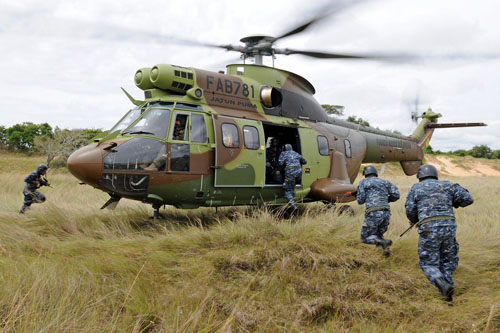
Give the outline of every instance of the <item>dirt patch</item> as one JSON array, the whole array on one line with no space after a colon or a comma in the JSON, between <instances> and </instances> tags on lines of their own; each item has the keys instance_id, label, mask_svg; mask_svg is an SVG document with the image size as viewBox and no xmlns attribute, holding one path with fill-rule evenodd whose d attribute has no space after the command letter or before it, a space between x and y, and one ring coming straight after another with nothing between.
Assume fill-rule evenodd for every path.
<instances>
[{"instance_id":1,"label":"dirt patch","mask_svg":"<svg viewBox=\"0 0 500 333\"><path fill-rule=\"evenodd\" d=\"M492 166L479 160L464 157L457 162L456 157L442 156L434 156L426 155L426 159L427 163L432 164L438 169L439 173L457 177L478 176L500 176L500 170L499 170Z\"/></svg>"}]
</instances>

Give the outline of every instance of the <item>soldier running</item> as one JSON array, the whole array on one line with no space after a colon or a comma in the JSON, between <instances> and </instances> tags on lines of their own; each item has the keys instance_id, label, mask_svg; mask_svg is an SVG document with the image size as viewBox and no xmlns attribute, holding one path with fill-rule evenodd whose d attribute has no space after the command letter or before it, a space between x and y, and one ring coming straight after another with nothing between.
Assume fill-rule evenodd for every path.
<instances>
[{"instance_id":1,"label":"soldier running","mask_svg":"<svg viewBox=\"0 0 500 333\"><path fill-rule=\"evenodd\" d=\"M23 190L24 199L24 203L19 212L23 215L27 208L28 210L32 203L43 203L46 199L44 195L37 191L38 188L42 186L49 186L49 183L42 176L46 175L47 169L48 171L48 166L44 164L40 164L35 171L34 171L23 180L27 183L26 184Z\"/></svg>"},{"instance_id":2,"label":"soldier running","mask_svg":"<svg viewBox=\"0 0 500 333\"><path fill-rule=\"evenodd\" d=\"M432 165L422 165L419 169L417 175L419 183L413 185L408 194L405 205L406 213L411 225L417 225L419 234L418 251L421 269L433 285L438 288L445 301L452 301L454 282L452 276L458 265L458 254L459 246L456 240L456 226L453 208L465 207L473 203L473 199L469 192L458 184L447 181L439 181L437 169Z\"/></svg>"},{"instance_id":3,"label":"soldier running","mask_svg":"<svg viewBox=\"0 0 500 333\"><path fill-rule=\"evenodd\" d=\"M296 181L297 178L302 175L302 169L301 165L308 163L302 156L302 155L294 151L293 150L291 144L285 144L284 149L281 153L279 157L279 163L281 167L284 167L285 171L285 179L283 183L283 188L285 191L284 195L287 200L289 205L295 209L296 209L294 198L294 193Z\"/></svg>"},{"instance_id":4,"label":"soldier running","mask_svg":"<svg viewBox=\"0 0 500 333\"><path fill-rule=\"evenodd\" d=\"M397 188L389 181L384 179L378 178L378 173L375 165L369 165L364 168L363 175L366 177L360 181L357 192L357 200L358 204L366 204L365 217L361 231L361 242L368 244L375 244L377 248L381 248L386 256L391 255L388 248L392 243L392 241L384 238L384 234L387 230L390 220L391 215L389 202L395 202L400 198L400 194Z\"/></svg>"}]
</instances>

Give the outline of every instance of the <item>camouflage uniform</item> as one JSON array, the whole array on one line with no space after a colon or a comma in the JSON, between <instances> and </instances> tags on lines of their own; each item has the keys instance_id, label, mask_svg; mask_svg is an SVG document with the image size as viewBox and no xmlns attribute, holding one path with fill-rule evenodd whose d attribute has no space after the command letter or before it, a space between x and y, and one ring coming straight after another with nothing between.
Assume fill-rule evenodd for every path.
<instances>
[{"instance_id":1,"label":"camouflage uniform","mask_svg":"<svg viewBox=\"0 0 500 333\"><path fill-rule=\"evenodd\" d=\"M443 279L453 287L454 283L452 275L457 267L459 246L456 240L456 226L453 208L464 207L473 203L473 199L466 189L457 184L430 178L426 178L413 185L408 194L405 206L406 214L412 225L416 223L418 227L419 238L418 249L421 269L434 286L437 279Z\"/></svg>"},{"instance_id":2,"label":"camouflage uniform","mask_svg":"<svg viewBox=\"0 0 500 333\"><path fill-rule=\"evenodd\" d=\"M284 195L285 197L291 205L294 205L294 191L297 177L301 176L302 172L302 168L301 165L308 163L300 154L292 150L285 150L280 154L279 159L279 163L281 167L284 167L285 171L285 179L283 184L283 188L285 191Z\"/></svg>"},{"instance_id":3,"label":"camouflage uniform","mask_svg":"<svg viewBox=\"0 0 500 333\"><path fill-rule=\"evenodd\" d=\"M179 126L175 126L174 128L173 139L176 140L185 140L185 133L184 128Z\"/></svg>"},{"instance_id":4,"label":"camouflage uniform","mask_svg":"<svg viewBox=\"0 0 500 333\"><path fill-rule=\"evenodd\" d=\"M357 192L357 200L358 204L362 204L366 203L365 219L362 226L361 235L361 242L368 244L372 244L376 243L376 240L384 240L383 234L386 232L389 224L391 215L389 203L399 200L400 195L397 187L387 180L376 177L368 177L360 181Z\"/></svg>"},{"instance_id":5,"label":"camouflage uniform","mask_svg":"<svg viewBox=\"0 0 500 333\"><path fill-rule=\"evenodd\" d=\"M41 193L36 190L41 186L48 185L48 183L43 180L42 177L41 170L37 169L27 176L24 180L26 184L23 190L24 199L24 203L20 210L20 213L24 213L25 210L30 207L32 203L41 203L46 200L45 196Z\"/></svg>"},{"instance_id":6,"label":"camouflage uniform","mask_svg":"<svg viewBox=\"0 0 500 333\"><path fill-rule=\"evenodd\" d=\"M273 147L271 147L266 150L266 184L283 184L283 179L280 170L279 159L281 152L278 148L273 150Z\"/></svg>"}]
</instances>

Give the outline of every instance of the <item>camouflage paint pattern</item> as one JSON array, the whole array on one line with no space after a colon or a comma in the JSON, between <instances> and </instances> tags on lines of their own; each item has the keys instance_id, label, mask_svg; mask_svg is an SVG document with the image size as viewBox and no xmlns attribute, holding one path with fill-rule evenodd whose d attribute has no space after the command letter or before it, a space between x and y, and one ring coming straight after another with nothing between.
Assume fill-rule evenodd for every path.
<instances>
[{"instance_id":1,"label":"camouflage paint pattern","mask_svg":"<svg viewBox=\"0 0 500 333\"><path fill-rule=\"evenodd\" d=\"M189 148L189 171L176 171L172 166L172 145L180 143L172 139L174 116L171 117L168 135L164 138L152 137L145 133L122 135L124 131L113 130L96 139L95 143L75 151L68 161L68 167L73 174L84 182L101 190L111 193L115 192L115 182L120 181L123 188L119 195L144 202L170 204L180 207L256 204L260 203L281 204L285 202L281 187L265 185L265 139L273 134L271 125L286 127L298 135L299 150L309 163L304 168L302 183L295 188L295 199L308 201L321 200L334 201L339 200L348 201L356 199L348 194L355 190L354 182L362 162L421 161L423 153L418 143L426 133L415 133L409 137L365 127L328 117L314 97L314 87L304 78L288 71L256 65L235 64L227 66L227 74L210 72L205 70L168 65L161 65L140 69L135 76L136 83L144 92L145 99L141 101L133 99L127 92L128 98L143 112L127 128L139 123L153 103L167 103L173 114L178 111L188 114L203 114L205 122L207 142L199 143L188 140L184 142ZM147 138L165 143L165 169L161 171L140 169L132 170L104 170L104 160L124 143L135 138ZM237 125L241 146L229 149L221 143L221 126L223 122ZM243 126L252 126L258 129L259 148L251 150L244 147ZM261 99L261 90L270 88L283 99L273 107L264 106ZM326 155L319 154L318 136L327 137L328 151ZM134 191L124 190L131 185ZM338 166L345 171L337 172ZM264 125L269 129L264 134ZM316 190L311 195L311 186Z\"/></svg>"}]
</instances>

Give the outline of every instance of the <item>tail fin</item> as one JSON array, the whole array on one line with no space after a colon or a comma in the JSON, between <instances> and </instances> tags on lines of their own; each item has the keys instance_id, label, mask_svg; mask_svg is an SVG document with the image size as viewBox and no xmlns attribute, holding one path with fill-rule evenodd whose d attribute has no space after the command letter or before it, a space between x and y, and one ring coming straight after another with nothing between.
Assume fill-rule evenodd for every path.
<instances>
[{"instance_id":1,"label":"tail fin","mask_svg":"<svg viewBox=\"0 0 500 333\"><path fill-rule=\"evenodd\" d=\"M436 123L438 118L442 117L442 115L438 113L433 112L431 108L428 108L427 112L423 112L421 116L422 120L419 124L415 130L410 136L419 140L418 145L422 150L425 153L428 147L434 131L434 127L428 125Z\"/></svg>"}]
</instances>

